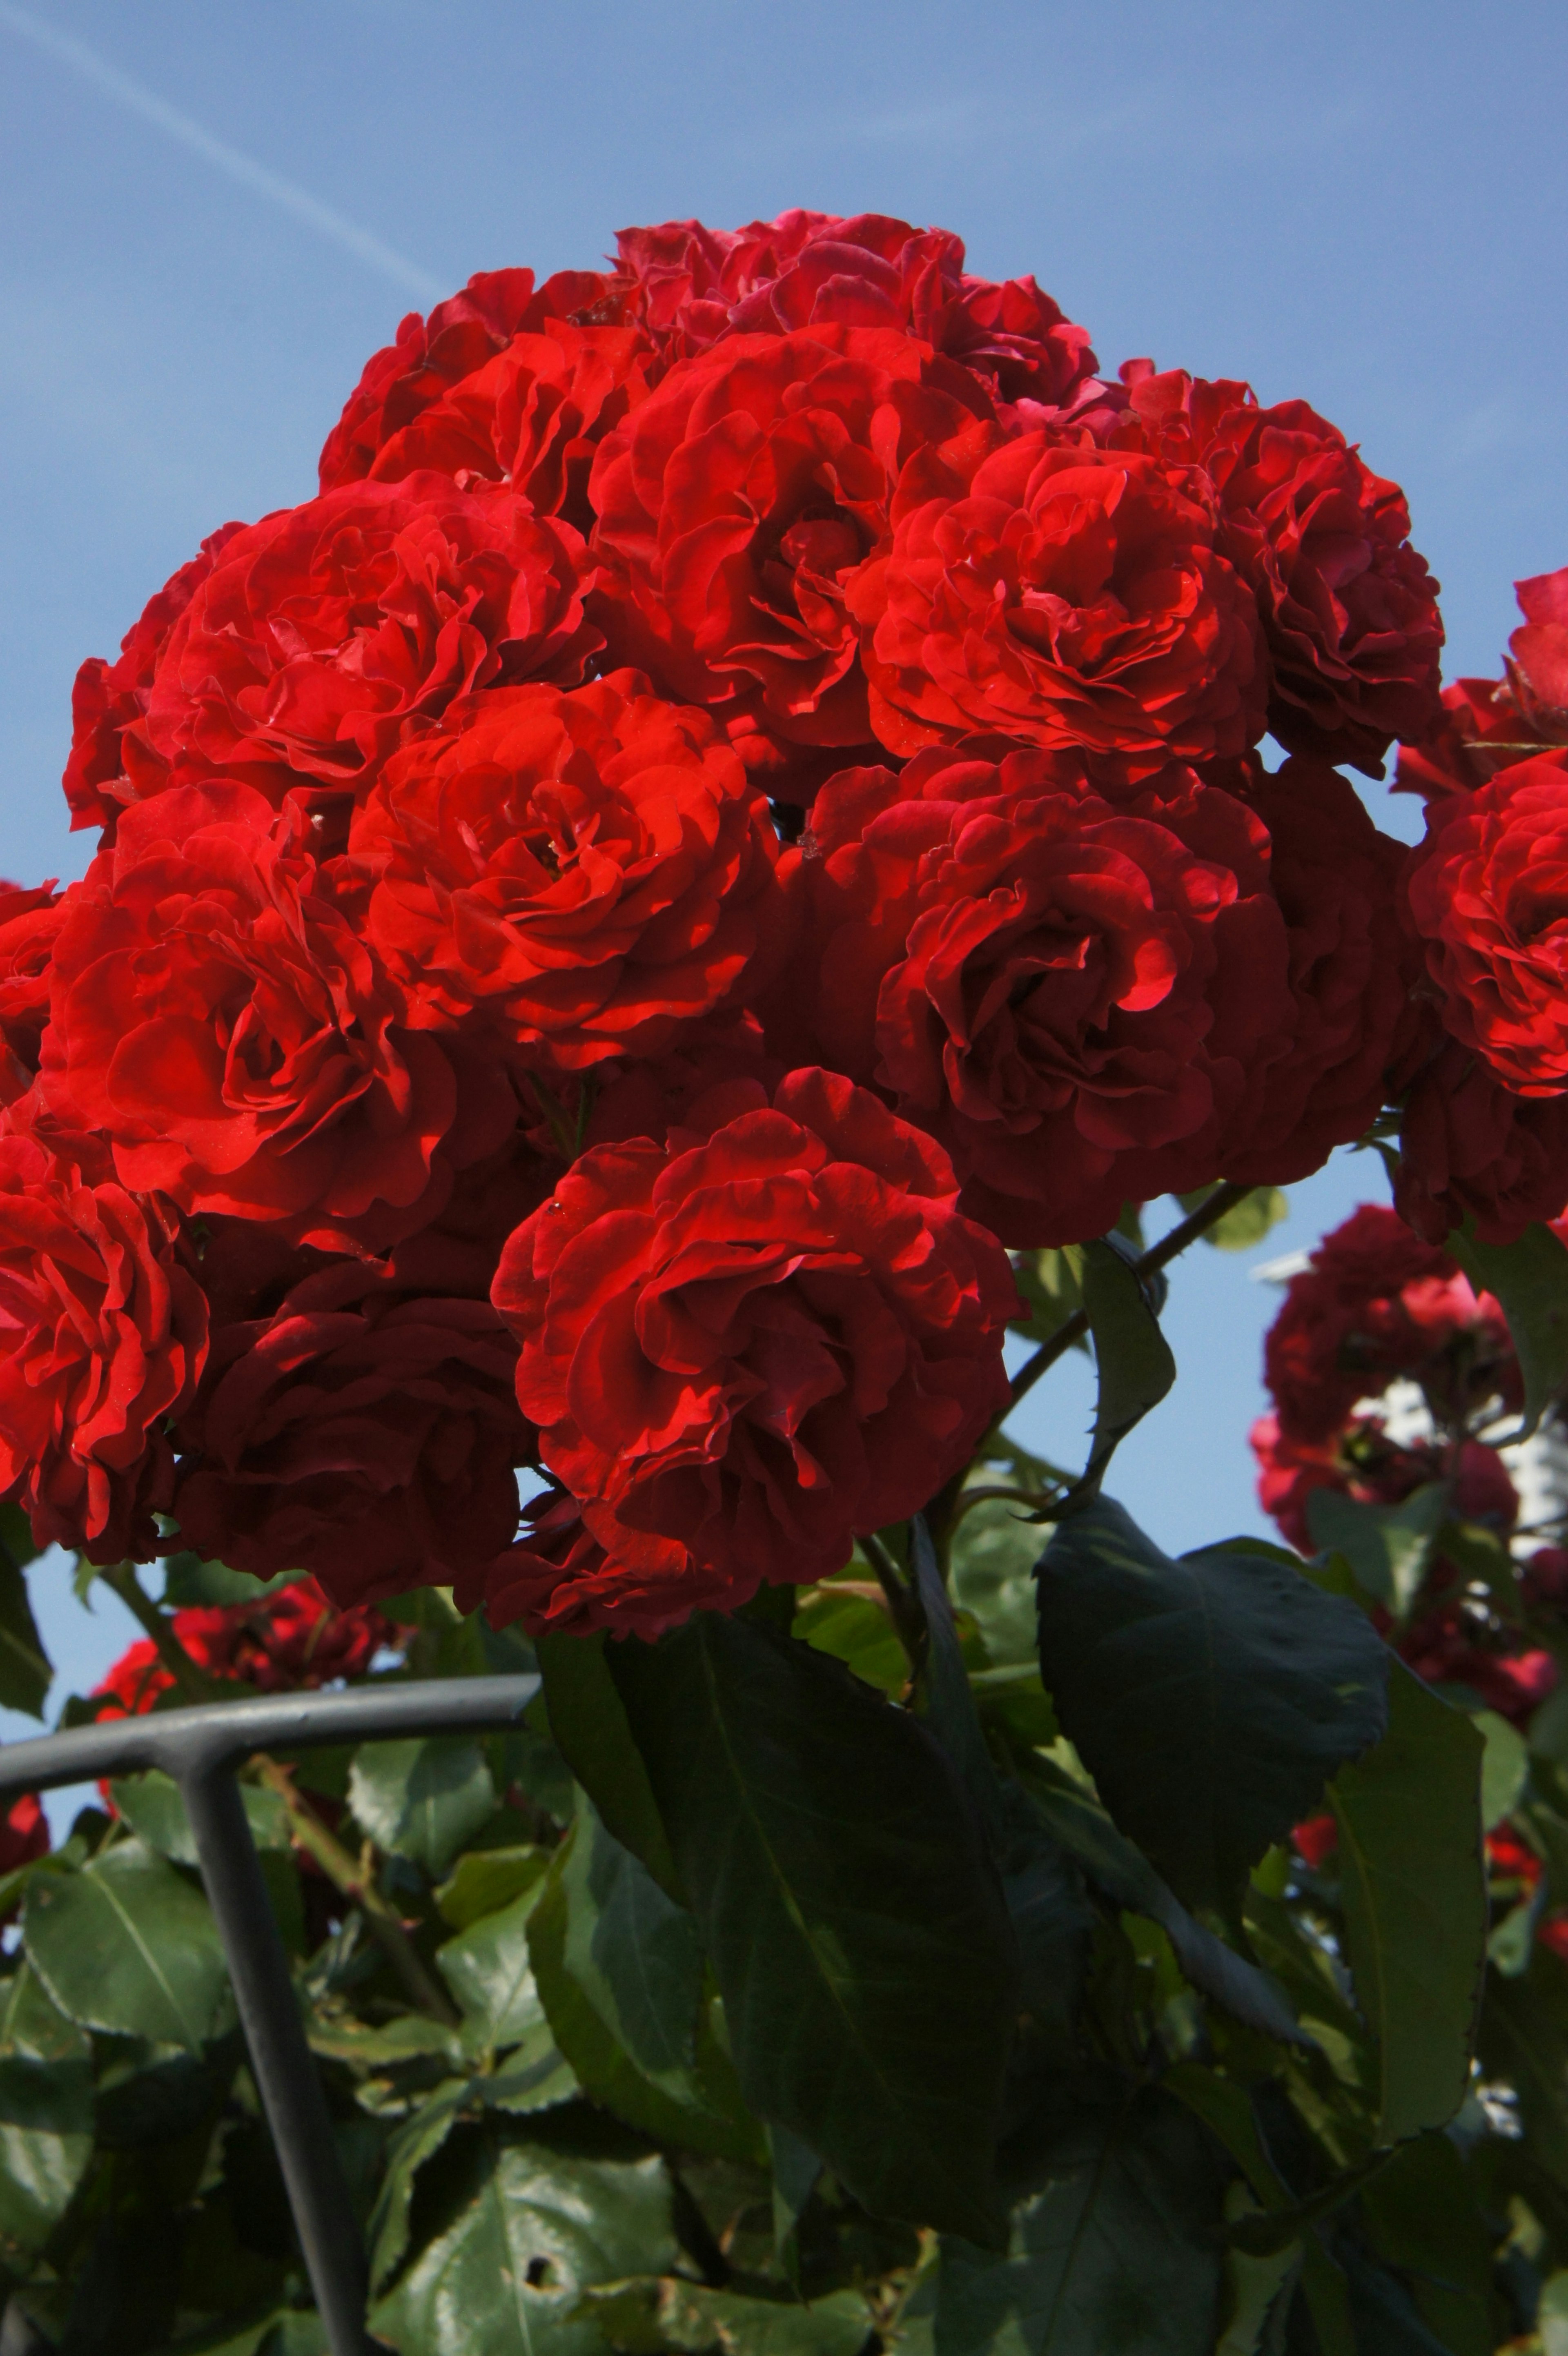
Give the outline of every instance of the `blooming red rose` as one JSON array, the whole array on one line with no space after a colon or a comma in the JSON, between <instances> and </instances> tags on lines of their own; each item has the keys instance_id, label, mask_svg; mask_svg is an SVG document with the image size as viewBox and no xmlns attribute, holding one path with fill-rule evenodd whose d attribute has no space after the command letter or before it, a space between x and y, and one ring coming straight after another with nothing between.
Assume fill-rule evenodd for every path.
<instances>
[{"instance_id":1,"label":"blooming red rose","mask_svg":"<svg viewBox=\"0 0 1568 2356\"><path fill-rule=\"evenodd\" d=\"M1501 1310L1489 1293L1477 1296L1451 1256L1415 1237L1393 1209L1364 1204L1316 1247L1305 1269L1294 1276L1265 1343L1264 1376L1286 1439L1312 1443L1326 1441L1344 1425L1359 1400L1379 1395L1399 1376L1418 1382L1448 1422L1462 1424L1473 1409L1498 1397L1509 1408L1522 1404L1517 1359Z\"/></svg>"},{"instance_id":2,"label":"blooming red rose","mask_svg":"<svg viewBox=\"0 0 1568 2356\"><path fill-rule=\"evenodd\" d=\"M124 731L144 716L157 662L175 624L230 541L245 528L232 521L203 541L199 555L178 570L148 604L123 641L120 659L113 664L92 657L80 666L72 690L73 734L63 782L73 830L91 826L113 826L122 804L145 790L157 790L158 770L155 763L151 778L139 778L137 746L124 747Z\"/></svg>"},{"instance_id":3,"label":"blooming red rose","mask_svg":"<svg viewBox=\"0 0 1568 2356\"><path fill-rule=\"evenodd\" d=\"M174 1466L165 1427L191 1398L209 1343L207 1303L177 1241L176 1223L166 1207L50 1152L36 1136L0 1135L0 1493L27 1510L37 1544L81 1547L96 1564L155 1553L160 1544L153 1516L170 1504Z\"/></svg>"},{"instance_id":4,"label":"blooming red rose","mask_svg":"<svg viewBox=\"0 0 1568 2356\"><path fill-rule=\"evenodd\" d=\"M32 890L0 880L0 1066L11 1059L6 1069L0 1072L0 1101L8 1100L30 1081L38 1068L42 1031L48 1018L51 955L66 909L52 882Z\"/></svg>"},{"instance_id":5,"label":"blooming red rose","mask_svg":"<svg viewBox=\"0 0 1568 2356\"><path fill-rule=\"evenodd\" d=\"M1428 804L1425 839L1411 855L1404 877L1405 905L1448 1032L1480 1055L1510 1092L1525 1098L1557 1098L1568 1084L1568 773L1551 757L1519 762L1469 795L1456 795Z\"/></svg>"},{"instance_id":6,"label":"blooming red rose","mask_svg":"<svg viewBox=\"0 0 1568 2356\"><path fill-rule=\"evenodd\" d=\"M517 336L544 333L552 320L611 320L619 316L618 282L598 273L562 272L536 290L532 270L513 269L475 274L459 293L438 305L426 318L410 313L400 324L396 343L372 355L320 455L319 486L322 492L371 475L381 454L452 390L478 373Z\"/></svg>"},{"instance_id":7,"label":"blooming red rose","mask_svg":"<svg viewBox=\"0 0 1568 2356\"><path fill-rule=\"evenodd\" d=\"M478 1013L545 1070L579 1070L623 1054L658 1054L682 1023L709 1012L740 984L758 943L758 898L769 886L778 841L765 802L706 714L654 698L639 674L624 672L567 693L541 685L481 698L455 723L396 757L352 829L351 854L378 876L365 924L367 938L406 990L412 1022L446 1029Z\"/></svg>"},{"instance_id":8,"label":"blooming red rose","mask_svg":"<svg viewBox=\"0 0 1568 2356\"><path fill-rule=\"evenodd\" d=\"M1330 1812L1311 1818L1295 1826L1292 1834L1293 1843L1307 1866L1315 1871L1320 1871L1337 1847L1338 1831L1337 1820Z\"/></svg>"},{"instance_id":9,"label":"blooming red rose","mask_svg":"<svg viewBox=\"0 0 1568 2356\"><path fill-rule=\"evenodd\" d=\"M1503 680L1462 678L1443 691L1441 716L1428 734L1401 746L1395 791L1417 792L1429 799L1450 792L1473 790L1502 768L1533 754L1568 745L1568 568L1513 584L1526 622L1511 635Z\"/></svg>"},{"instance_id":10,"label":"blooming red rose","mask_svg":"<svg viewBox=\"0 0 1568 2356\"><path fill-rule=\"evenodd\" d=\"M249 781L276 804L291 793L307 801L326 827L325 848L337 848L354 801L363 799L388 755L433 725L458 695L537 677L575 684L603 640L584 617L582 597L592 578L579 535L564 522L534 516L527 501L499 484L466 490L428 471L399 482L349 484L294 509L282 510L229 538L167 634L145 691L145 710L120 734L126 776L102 789L121 802L221 775Z\"/></svg>"},{"instance_id":11,"label":"blooming red rose","mask_svg":"<svg viewBox=\"0 0 1568 2356\"><path fill-rule=\"evenodd\" d=\"M584 1614L593 1622L651 1631L707 1602L742 1603L762 1580L811 1580L843 1567L855 1535L908 1516L961 1464L1006 1396L1001 1342L1017 1299L1006 1258L993 1238L958 1215L954 1175L942 1151L843 1076L815 1069L789 1074L772 1095L744 1080L715 1090L665 1142L644 1140L591 1149L505 1246L492 1296L521 1342L517 1398L540 1430L540 1458L581 1504L584 1526L625 1580L599 1582ZM537 1593L530 1612L535 1623L575 1614ZM580 1557L575 1539L567 1544L563 1580Z\"/></svg>"},{"instance_id":12,"label":"blooming red rose","mask_svg":"<svg viewBox=\"0 0 1568 2356\"><path fill-rule=\"evenodd\" d=\"M885 769L845 773L822 787L789 886L810 902L802 969L816 975L815 1023L827 1054L849 1072L893 1092L900 1112L942 1140L964 1183L964 1207L1014 1247L1080 1240L1113 1226L1123 1202L1212 1182L1257 1070L1290 1050L1295 1025L1283 919L1268 886L1266 830L1239 799L1187 778L1165 798L1125 810L1069 780L1067 763L1026 753L995 763L963 756L932 749L897 777Z\"/></svg>"},{"instance_id":13,"label":"blooming red rose","mask_svg":"<svg viewBox=\"0 0 1568 2356\"><path fill-rule=\"evenodd\" d=\"M1519 1496L1497 1450L1480 1441L1465 1441L1455 1471L1446 1447L1436 1440L1400 1443L1391 1440L1381 1414L1355 1414L1327 1440L1306 1440L1283 1435L1277 1414L1257 1419L1249 1438L1258 1466L1257 1497L1288 1542L1305 1556L1316 1551L1307 1509L1311 1494L1325 1488L1369 1505L1399 1505L1426 1483L1452 1477L1455 1515L1505 1533L1511 1529L1519 1514Z\"/></svg>"},{"instance_id":14,"label":"blooming red rose","mask_svg":"<svg viewBox=\"0 0 1568 2356\"><path fill-rule=\"evenodd\" d=\"M1487 1708L1521 1728L1559 1684L1559 1671L1552 1652L1523 1641L1515 1632L1479 1627L1456 1601L1423 1617L1400 1644L1401 1655L1413 1671L1429 1683L1466 1687Z\"/></svg>"},{"instance_id":15,"label":"blooming red rose","mask_svg":"<svg viewBox=\"0 0 1568 2356\"><path fill-rule=\"evenodd\" d=\"M1421 1236L1434 1244L1471 1217L1482 1242L1512 1243L1534 1222L1554 1220L1568 1205L1568 1095L1522 1098L1503 1086L1485 1059L1440 1031L1403 1092L1400 1162L1393 1184L1398 1213Z\"/></svg>"},{"instance_id":16,"label":"blooming red rose","mask_svg":"<svg viewBox=\"0 0 1568 2356\"><path fill-rule=\"evenodd\" d=\"M1039 430L1000 443L980 434L910 457L891 504L892 541L850 584L846 602L862 626L873 725L882 743L899 755L987 728L1042 747L1080 745L1094 754L1108 779L1137 779L1173 758L1199 761L1241 754L1262 734L1266 685L1254 600L1219 548L1214 497L1202 473L1138 454L1110 451Z\"/></svg>"},{"instance_id":17,"label":"blooming red rose","mask_svg":"<svg viewBox=\"0 0 1568 2356\"><path fill-rule=\"evenodd\" d=\"M1125 368L1130 401L1111 438L1115 444L1152 450L1170 463L1201 466L1215 486L1221 515L1219 544L1256 597L1262 621L1269 664L1268 726L1286 749L1344 762L1377 777L1391 741L1421 735L1436 719L1442 629L1436 584L1409 541L1409 509L1399 486L1372 475L1337 430L1299 400L1261 407L1250 386L1235 381L1208 382L1139 361Z\"/></svg>"},{"instance_id":18,"label":"blooming red rose","mask_svg":"<svg viewBox=\"0 0 1568 2356\"><path fill-rule=\"evenodd\" d=\"M44 1087L82 1124L112 1140L121 1181L142 1191L162 1190L184 1208L298 1222L305 1239L363 1221L367 1240L384 1240L432 1213L454 1167L496 1149L517 1117L504 1077L480 1058L465 1065L462 1091L449 1049L403 1024L402 993L319 890L297 809L279 814L249 786L226 784L175 789L129 811L73 897L56 948L53 1019L46 1042Z\"/></svg>"},{"instance_id":19,"label":"blooming red rose","mask_svg":"<svg viewBox=\"0 0 1568 2356\"><path fill-rule=\"evenodd\" d=\"M598 520L592 546L605 564L596 607L615 659L644 667L672 696L711 710L751 763L782 769L771 790L789 790L790 748L865 745L871 737L855 626L845 608L846 584L884 534L890 487L907 450L972 428L991 411L982 387L898 332L830 326L796 334L735 337L678 367L599 448L590 488Z\"/></svg>"},{"instance_id":20,"label":"blooming red rose","mask_svg":"<svg viewBox=\"0 0 1568 2356\"><path fill-rule=\"evenodd\" d=\"M172 1634L195 1665L210 1676L243 1683L265 1693L307 1689L365 1674L378 1652L398 1642L398 1630L371 1606L338 1611L313 1579L297 1579L274 1594L227 1606L187 1606L170 1614ZM176 1682L150 1638L131 1645L93 1689L94 1697L110 1697L117 1707L99 1709L99 1719L147 1714Z\"/></svg>"},{"instance_id":21,"label":"blooming red rose","mask_svg":"<svg viewBox=\"0 0 1568 2356\"><path fill-rule=\"evenodd\" d=\"M631 305L669 364L736 332L784 332L829 325L900 328L971 368L1004 402L1026 399L1051 409L1070 403L1097 364L1086 330L1072 325L1031 277L997 284L965 273L963 242L952 233L876 215L843 218L793 209L772 222L754 222L734 232L714 231L693 220L622 230L617 239L620 267L633 284Z\"/></svg>"},{"instance_id":22,"label":"blooming red rose","mask_svg":"<svg viewBox=\"0 0 1568 2356\"><path fill-rule=\"evenodd\" d=\"M23 1794L6 1804L0 1801L0 1877L5 1876L48 1854L50 1847L50 1828L36 1794ZM0 1922L7 1922L16 1917L16 1903L0 1919Z\"/></svg>"},{"instance_id":23,"label":"blooming red rose","mask_svg":"<svg viewBox=\"0 0 1568 2356\"><path fill-rule=\"evenodd\" d=\"M374 1267L341 1259L318 1268L294 1285L272 1312L219 1328L200 1394L180 1422L181 1473L173 1508L186 1545L263 1579L300 1567L312 1572L338 1606L356 1605L420 1584L445 1584L505 1548L517 1527L515 1465L527 1460L531 1441L512 1394L516 1347L488 1301L411 1293Z\"/></svg>"}]
</instances>

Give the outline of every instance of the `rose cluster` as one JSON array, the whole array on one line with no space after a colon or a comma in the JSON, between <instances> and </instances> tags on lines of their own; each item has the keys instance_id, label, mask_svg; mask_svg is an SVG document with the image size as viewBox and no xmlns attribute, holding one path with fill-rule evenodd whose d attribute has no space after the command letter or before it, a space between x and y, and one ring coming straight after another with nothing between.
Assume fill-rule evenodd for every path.
<instances>
[{"instance_id":1,"label":"rose cluster","mask_svg":"<svg viewBox=\"0 0 1568 2356\"><path fill-rule=\"evenodd\" d=\"M1521 1531L1521 1498L1503 1452L1522 1471L1511 1438L1524 1399L1520 1365L1498 1304L1488 1293L1477 1294L1452 1256L1422 1241L1391 1210L1366 1204L1321 1242L1293 1278L1265 1342L1264 1372L1273 1408L1251 1430L1260 1501L1292 1545L1311 1555L1323 1534L1312 1528L1311 1497L1329 1490L1368 1506L1397 1507L1433 1483L1444 1483L1446 1517L1501 1543L1515 1566L1499 1590L1444 1551L1441 1528L1415 1590L1399 1614L1374 1604L1373 1619L1423 1680L1459 1691L1522 1730L1559 1684L1558 1656L1568 1616L1568 1498L1548 1481L1538 1526ZM1487 1834L1488 1868L1498 1901L1531 1896L1542 1879L1542 1862L1519 1827L1504 1820ZM1322 1815L1295 1828L1296 1848L1314 1871L1326 1866L1337 1841L1334 1816ZM1540 1913L1535 1933L1568 1961L1568 1905Z\"/></svg>"},{"instance_id":2,"label":"rose cluster","mask_svg":"<svg viewBox=\"0 0 1568 2356\"><path fill-rule=\"evenodd\" d=\"M1530 994L1552 953L1537 925L1505 976L1502 926L1442 916L1449 865L1488 861L1520 927L1530 883L1499 851L1487 787L1451 797L1477 834L1412 876L1346 776L1440 728L1438 605L1400 492L1310 406L1131 360L1112 378L1036 280L977 278L950 232L799 211L728 234L690 221L626 231L603 272L483 273L370 360L323 452L315 498L211 536L78 686L66 797L99 851L81 884L0 898L0 1490L97 1562L184 1545L259 1576L306 1569L343 1606L432 1582L534 1627L656 1630L772 1580L820 1578L958 1474L1004 1402L1012 1250L1091 1237L1132 1198L1304 1176L1408 1090L1411 1215L1486 1188L1417 1099L1450 1055L1506 1098L1530 1172L1498 1183L1498 1219L1568 1201L1547 1028Z\"/></svg>"}]
</instances>

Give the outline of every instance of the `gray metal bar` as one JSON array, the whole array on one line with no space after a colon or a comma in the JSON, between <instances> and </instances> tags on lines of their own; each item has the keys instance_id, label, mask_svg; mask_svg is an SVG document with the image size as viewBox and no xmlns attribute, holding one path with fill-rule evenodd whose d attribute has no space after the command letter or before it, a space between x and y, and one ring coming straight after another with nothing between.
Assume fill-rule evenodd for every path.
<instances>
[{"instance_id":1,"label":"gray metal bar","mask_svg":"<svg viewBox=\"0 0 1568 2356\"><path fill-rule=\"evenodd\" d=\"M302 1693L179 1708L78 1728L0 1747L0 1794L47 1788L156 1767L179 1779L200 1767L238 1764L255 1751L350 1743L446 1732L503 1730L514 1724L540 1690L540 1679L532 1675L399 1683L394 1679L338 1694Z\"/></svg>"},{"instance_id":2,"label":"gray metal bar","mask_svg":"<svg viewBox=\"0 0 1568 2356\"><path fill-rule=\"evenodd\" d=\"M257 2087L275 2147L312 2289L332 2356L367 2356L371 2345L365 2329L368 2276L363 2244L339 2159L331 2118L300 2017L292 1976L231 1768L199 1767L180 1778L180 1789L195 1837L204 1882L226 1954Z\"/></svg>"}]
</instances>

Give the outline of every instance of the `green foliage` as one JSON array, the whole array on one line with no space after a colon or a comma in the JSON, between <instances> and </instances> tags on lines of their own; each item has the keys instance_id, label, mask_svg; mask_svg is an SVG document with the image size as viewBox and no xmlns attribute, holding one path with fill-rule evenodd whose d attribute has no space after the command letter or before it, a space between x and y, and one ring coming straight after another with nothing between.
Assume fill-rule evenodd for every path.
<instances>
[{"instance_id":1,"label":"green foliage","mask_svg":"<svg viewBox=\"0 0 1568 2356\"><path fill-rule=\"evenodd\" d=\"M22 1916L27 1958L59 2011L81 2027L166 2044L195 2054L232 2016L228 1974L215 1926L199 1890L141 1842L132 1838L95 1858L78 1875L38 1874L29 1883Z\"/></svg>"},{"instance_id":2,"label":"green foliage","mask_svg":"<svg viewBox=\"0 0 1568 2356\"><path fill-rule=\"evenodd\" d=\"M408 1858L435 1877L445 1872L459 1851L493 1813L497 1793L479 1744L463 1740L434 1738L368 1745L356 1755L349 1776L349 1797L357 1821L383 1851Z\"/></svg>"},{"instance_id":3,"label":"green foliage","mask_svg":"<svg viewBox=\"0 0 1568 2356\"><path fill-rule=\"evenodd\" d=\"M40 1640L28 1599L23 1567L37 1555L27 1515L16 1505L0 1506L0 1705L39 1718L54 1674Z\"/></svg>"},{"instance_id":4,"label":"green foliage","mask_svg":"<svg viewBox=\"0 0 1568 2356\"><path fill-rule=\"evenodd\" d=\"M1205 1231L1204 1240L1212 1247L1228 1251L1251 1249L1289 1215L1289 1201L1282 1189L1263 1184L1253 1189ZM1192 1212L1214 1191L1208 1188L1178 1197L1185 1212Z\"/></svg>"},{"instance_id":5,"label":"green foliage","mask_svg":"<svg viewBox=\"0 0 1568 2356\"><path fill-rule=\"evenodd\" d=\"M1525 1429L1534 1430L1547 1407L1568 1388L1568 1248L1548 1226L1533 1224L1517 1241L1506 1246L1485 1245L1474 1235L1472 1220L1448 1236L1445 1248L1456 1258L1477 1291L1491 1291L1503 1310L1519 1359L1525 1391Z\"/></svg>"},{"instance_id":6,"label":"green foliage","mask_svg":"<svg viewBox=\"0 0 1568 2356\"><path fill-rule=\"evenodd\" d=\"M1083 1301L1093 1339L1097 1377L1097 1404L1091 1452L1082 1478L1085 1491L1096 1490L1121 1440L1167 1395L1177 1376L1175 1360L1160 1328L1155 1300L1133 1267L1130 1250L1116 1237L1072 1248L1079 1259Z\"/></svg>"}]
</instances>

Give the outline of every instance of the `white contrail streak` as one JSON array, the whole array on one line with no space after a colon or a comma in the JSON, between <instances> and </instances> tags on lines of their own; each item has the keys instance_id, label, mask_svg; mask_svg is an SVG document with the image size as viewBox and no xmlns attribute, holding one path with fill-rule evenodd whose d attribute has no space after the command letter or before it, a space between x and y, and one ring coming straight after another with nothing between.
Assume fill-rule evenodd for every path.
<instances>
[{"instance_id":1,"label":"white contrail streak","mask_svg":"<svg viewBox=\"0 0 1568 2356\"><path fill-rule=\"evenodd\" d=\"M62 33L8 0L0 0L0 24L82 76L123 107L138 115L231 177L427 303L438 300L446 290L438 283L369 232L296 186L209 134L70 34Z\"/></svg>"}]
</instances>

